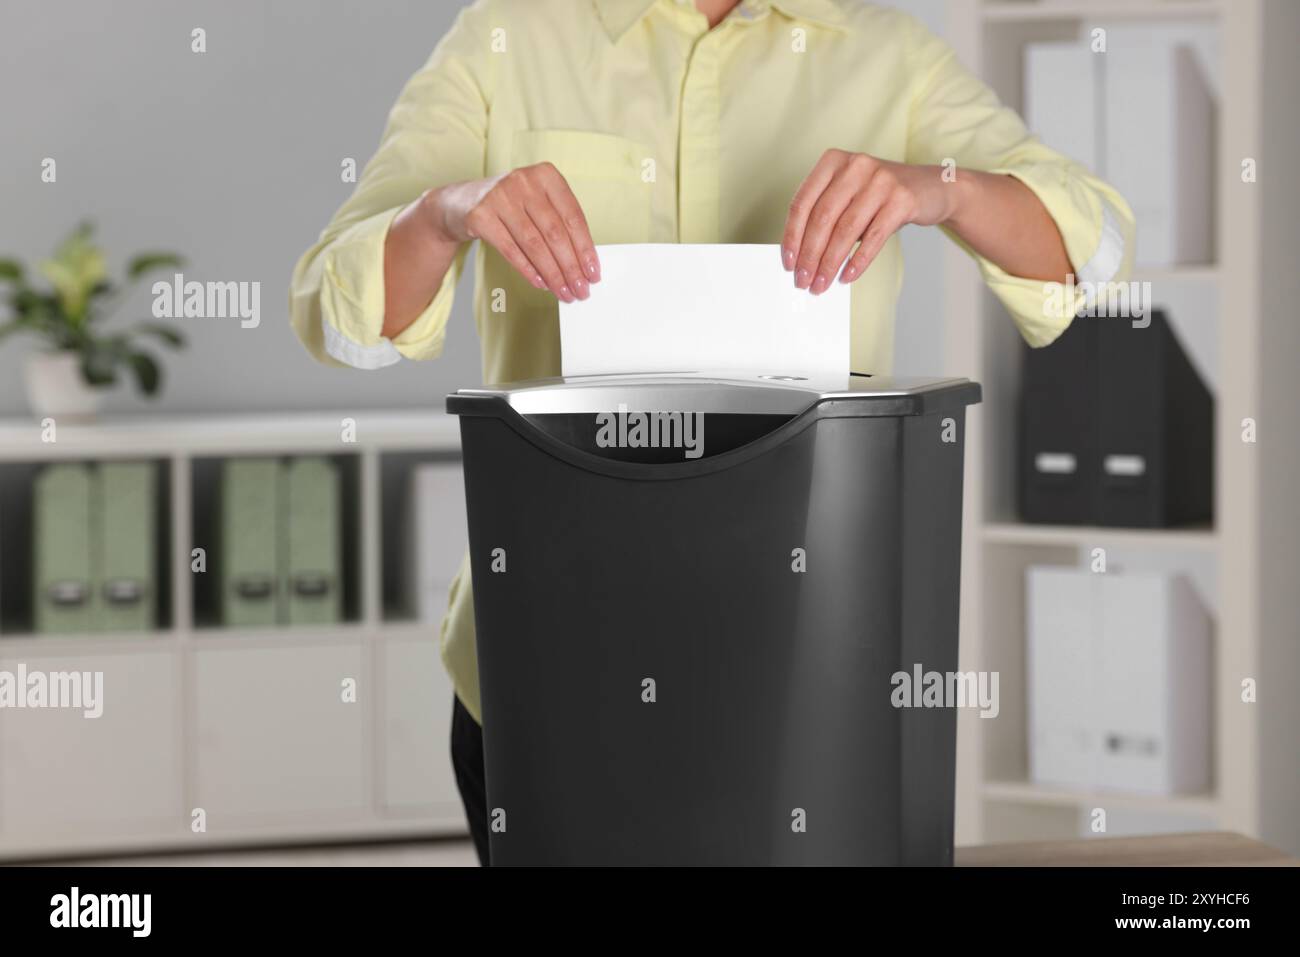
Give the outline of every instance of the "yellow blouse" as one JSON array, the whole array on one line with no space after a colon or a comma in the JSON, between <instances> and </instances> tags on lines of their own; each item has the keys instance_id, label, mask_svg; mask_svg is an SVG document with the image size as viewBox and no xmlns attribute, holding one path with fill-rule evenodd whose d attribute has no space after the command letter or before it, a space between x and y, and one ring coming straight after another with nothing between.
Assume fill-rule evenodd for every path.
<instances>
[{"instance_id":1,"label":"yellow blouse","mask_svg":"<svg viewBox=\"0 0 1300 957\"><path fill-rule=\"evenodd\" d=\"M294 270L290 297L292 326L309 351L321 361L367 369L440 355L464 249L421 317L391 341L381 335L384 307L383 256L386 233L396 214L429 187L492 175L547 159L567 178L587 216L595 242L779 243L793 192L826 149L836 147L901 162L935 164L1010 174L1033 189L1056 221L1079 283L1121 281L1131 268L1134 217L1114 189L1031 136L1018 116L958 63L951 49L907 14L854 0L746 0L712 30L690 0L477 0L467 7L393 106L379 149L365 168L356 188ZM520 278L494 249L475 246L474 316L482 340L484 381L501 382L556 375L560 369L557 301ZM894 310L904 271L897 236L852 287L851 369L887 374L892 363ZM1044 307L1053 284L1016 278L976 255L982 274L1031 346L1048 344L1068 325L1058 310ZM443 656L461 701L481 719L469 573L464 562L442 630Z\"/></svg>"}]
</instances>

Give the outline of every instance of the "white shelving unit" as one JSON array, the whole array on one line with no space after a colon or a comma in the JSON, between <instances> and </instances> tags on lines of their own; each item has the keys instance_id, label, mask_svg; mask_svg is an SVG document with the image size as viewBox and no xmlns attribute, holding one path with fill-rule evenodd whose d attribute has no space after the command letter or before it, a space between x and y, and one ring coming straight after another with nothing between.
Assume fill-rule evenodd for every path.
<instances>
[{"instance_id":1,"label":"white shelving unit","mask_svg":"<svg viewBox=\"0 0 1300 957\"><path fill-rule=\"evenodd\" d=\"M1288 171L1300 145L1300 121L1294 103L1300 72L1292 47L1300 29L1300 5L1288 0L1128 0L1124 2L949 0L949 35L961 59L1017 110L1022 106L1021 56L1025 43L1085 39L1090 28L1115 23L1203 24L1217 32L1222 88L1218 114L1216 243L1218 262L1141 272L1133 278L1151 281L1158 306L1164 291L1180 288L1217 306L1215 517L1213 528L1158 530L1033 526L1016 521L1013 495L1020 350L1018 335L964 254L954 249L946 259L946 371L981 381L986 400L970 414L963 548L962 668L1000 671L1002 712L994 721L963 712L959 719L957 838L958 844L1080 836L1083 816L1095 808L1134 813L1151 828L1221 828L1254 835L1293 853L1300 852L1300 696L1293 690L1300 677L1300 511L1295 490L1300 487L1300 327L1294 312L1300 277L1294 261L1300 235L1300 198ZM1203 582L1216 615L1213 691L1213 784L1209 794L1167 797L1080 793L1038 786L1028 779L1024 646L1024 568L1035 563L1076 564L1097 546L1124 550L1130 563L1187 568ZM1258 161L1259 182L1243 183L1238 172L1247 156ZM1242 420L1258 422L1258 443L1242 442ZM1258 701L1242 702L1241 681L1257 681Z\"/></svg>"},{"instance_id":2,"label":"white shelving unit","mask_svg":"<svg viewBox=\"0 0 1300 957\"><path fill-rule=\"evenodd\" d=\"M0 859L257 844L464 833L465 825L447 752L452 692L438 655L438 624L407 620L384 602L383 562L401 555L399 543L383 541L384 471L424 459L460 463L457 420L446 415L362 412L331 415L111 420L97 425L56 424L55 442L45 441L41 425L33 420L0 421L0 475L57 460L151 459L164 465L170 548L165 556L163 622L158 631L50 636L0 630L0 669L104 671L104 715L91 721L76 711L0 709ZM327 454L348 463L358 491L343 507L356 532L354 554L344 556L348 614L337 626L242 629L208 626L195 612L195 576L190 563L198 483L196 464L227 457ZM0 564L28 562L28 542L20 530L0 528ZM342 681L356 679L356 704L343 701ZM195 808L204 810L206 831L193 830ZM13 621L0 606L0 626Z\"/></svg>"}]
</instances>

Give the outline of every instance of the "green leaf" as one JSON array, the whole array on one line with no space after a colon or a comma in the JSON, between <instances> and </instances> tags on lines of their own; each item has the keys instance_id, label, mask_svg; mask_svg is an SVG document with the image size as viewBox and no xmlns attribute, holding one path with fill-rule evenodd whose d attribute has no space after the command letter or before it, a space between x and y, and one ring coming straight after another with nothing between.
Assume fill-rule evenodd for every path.
<instances>
[{"instance_id":1,"label":"green leaf","mask_svg":"<svg viewBox=\"0 0 1300 957\"><path fill-rule=\"evenodd\" d=\"M0 259L0 281L6 281L18 284L22 283L25 275L23 266L19 261L12 259Z\"/></svg>"},{"instance_id":2,"label":"green leaf","mask_svg":"<svg viewBox=\"0 0 1300 957\"><path fill-rule=\"evenodd\" d=\"M56 251L54 257L39 264L39 270L53 285L64 313L71 325L80 325L85 321L87 302L93 289L108 276L106 260L102 251L90 241L94 226L84 222Z\"/></svg>"},{"instance_id":3,"label":"green leaf","mask_svg":"<svg viewBox=\"0 0 1300 957\"><path fill-rule=\"evenodd\" d=\"M83 377L87 384L97 387L109 386L116 382L116 358L111 351L92 346L83 351L82 356L81 369Z\"/></svg>"},{"instance_id":4,"label":"green leaf","mask_svg":"<svg viewBox=\"0 0 1300 957\"><path fill-rule=\"evenodd\" d=\"M177 348L184 346L185 340L183 334L167 324L148 322L140 322L133 327L138 333L154 336L171 346Z\"/></svg>"},{"instance_id":5,"label":"green leaf","mask_svg":"<svg viewBox=\"0 0 1300 957\"><path fill-rule=\"evenodd\" d=\"M184 264L184 259L177 254L164 252L140 253L128 263L127 274L130 278L135 279L152 270L163 268L171 268L180 269Z\"/></svg>"},{"instance_id":6,"label":"green leaf","mask_svg":"<svg viewBox=\"0 0 1300 957\"><path fill-rule=\"evenodd\" d=\"M30 288L22 288L14 291L12 300L14 307L20 311L34 311L39 310L47 312L56 311L58 307L57 299L53 295L39 292Z\"/></svg>"},{"instance_id":7,"label":"green leaf","mask_svg":"<svg viewBox=\"0 0 1300 957\"><path fill-rule=\"evenodd\" d=\"M25 288L14 291L10 301L14 321L47 339L53 345L60 348L64 343L65 333L68 327L60 320L57 302L53 297Z\"/></svg>"},{"instance_id":8,"label":"green leaf","mask_svg":"<svg viewBox=\"0 0 1300 957\"><path fill-rule=\"evenodd\" d=\"M152 396L156 394L161 382L161 372L158 365L152 357L146 353L140 352L134 352L129 356L130 363L142 392L147 396Z\"/></svg>"},{"instance_id":9,"label":"green leaf","mask_svg":"<svg viewBox=\"0 0 1300 957\"><path fill-rule=\"evenodd\" d=\"M101 350L113 357L115 362L125 362L132 350L129 336L125 333L119 333L114 335L103 337L97 337L92 340L92 346Z\"/></svg>"}]
</instances>

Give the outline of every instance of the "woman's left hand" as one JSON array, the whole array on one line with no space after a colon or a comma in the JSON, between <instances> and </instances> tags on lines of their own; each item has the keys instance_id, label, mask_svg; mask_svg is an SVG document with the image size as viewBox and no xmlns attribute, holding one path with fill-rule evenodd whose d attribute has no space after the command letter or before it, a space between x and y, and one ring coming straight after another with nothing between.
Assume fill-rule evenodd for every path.
<instances>
[{"instance_id":1,"label":"woman's left hand","mask_svg":"<svg viewBox=\"0 0 1300 957\"><path fill-rule=\"evenodd\" d=\"M849 283L863 274L888 239L905 224L934 225L946 222L955 214L958 188L955 178L944 180L942 167L910 165L876 159L868 155L832 149L825 152L791 201L782 246L783 266L794 273L795 286L820 295L839 274L841 282ZM845 261L857 242L862 241L846 266Z\"/></svg>"}]
</instances>

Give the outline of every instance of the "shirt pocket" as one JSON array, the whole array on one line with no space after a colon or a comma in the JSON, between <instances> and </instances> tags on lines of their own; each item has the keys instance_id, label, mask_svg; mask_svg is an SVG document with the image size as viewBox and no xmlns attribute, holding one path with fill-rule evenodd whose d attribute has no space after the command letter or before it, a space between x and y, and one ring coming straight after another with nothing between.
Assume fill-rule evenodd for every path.
<instances>
[{"instance_id":1,"label":"shirt pocket","mask_svg":"<svg viewBox=\"0 0 1300 957\"><path fill-rule=\"evenodd\" d=\"M561 130L527 130L514 133L511 165L515 168L546 162L552 163L565 178L583 210L594 242L598 244L638 243L650 241L651 184L642 180L641 172L644 161L652 155L647 148L633 140L598 132Z\"/></svg>"}]
</instances>

